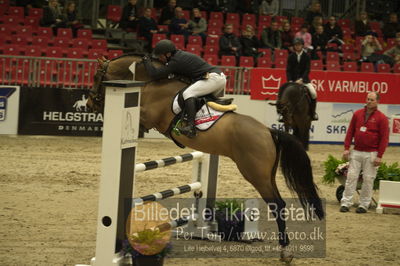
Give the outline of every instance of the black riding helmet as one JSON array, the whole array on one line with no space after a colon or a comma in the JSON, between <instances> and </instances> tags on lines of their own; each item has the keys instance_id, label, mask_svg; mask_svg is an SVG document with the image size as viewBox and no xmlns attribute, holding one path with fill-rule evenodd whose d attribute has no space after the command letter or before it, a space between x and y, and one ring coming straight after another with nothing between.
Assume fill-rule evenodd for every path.
<instances>
[{"instance_id":1,"label":"black riding helmet","mask_svg":"<svg viewBox=\"0 0 400 266\"><path fill-rule=\"evenodd\" d=\"M301 38L298 37L293 40L293 45L297 44L301 43L300 44L304 45L304 40Z\"/></svg>"},{"instance_id":2,"label":"black riding helmet","mask_svg":"<svg viewBox=\"0 0 400 266\"><path fill-rule=\"evenodd\" d=\"M160 40L156 45L153 52L155 56L157 56L168 53L172 53L176 51L176 48L173 42L169 40L165 39L164 40Z\"/></svg>"}]
</instances>

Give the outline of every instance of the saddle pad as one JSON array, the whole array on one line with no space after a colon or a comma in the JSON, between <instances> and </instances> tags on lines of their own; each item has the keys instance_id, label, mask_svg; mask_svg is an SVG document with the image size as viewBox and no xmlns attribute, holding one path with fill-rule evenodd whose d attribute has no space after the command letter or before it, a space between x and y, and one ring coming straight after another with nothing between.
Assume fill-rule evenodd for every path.
<instances>
[{"instance_id":1,"label":"saddle pad","mask_svg":"<svg viewBox=\"0 0 400 266\"><path fill-rule=\"evenodd\" d=\"M208 130L219 118L223 116L225 112L217 111L210 107L205 104L199 109L199 110L196 114L195 122L196 126L197 129L203 131ZM172 104L172 110L175 115L179 114L182 110L178 102L178 96L176 96Z\"/></svg>"}]
</instances>

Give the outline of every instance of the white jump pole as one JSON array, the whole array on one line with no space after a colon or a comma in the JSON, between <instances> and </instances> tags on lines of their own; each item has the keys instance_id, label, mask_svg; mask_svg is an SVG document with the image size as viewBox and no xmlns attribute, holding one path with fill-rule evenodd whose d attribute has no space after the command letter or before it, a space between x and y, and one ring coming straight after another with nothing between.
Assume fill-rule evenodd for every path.
<instances>
[{"instance_id":1,"label":"white jump pole","mask_svg":"<svg viewBox=\"0 0 400 266\"><path fill-rule=\"evenodd\" d=\"M125 203L133 198L134 184L134 164L131 163L135 161L137 141L139 128L140 106L140 88L144 86L144 82L136 81L104 81L102 84L106 86L106 90L102 146L102 156L100 189L96 246L96 256L91 260L91 265L98 266L103 266L120 265L124 264L124 257L120 254L121 248L121 242L126 239L125 228L125 223L129 214L130 206ZM125 208L129 208L127 212Z\"/></svg>"}]
</instances>

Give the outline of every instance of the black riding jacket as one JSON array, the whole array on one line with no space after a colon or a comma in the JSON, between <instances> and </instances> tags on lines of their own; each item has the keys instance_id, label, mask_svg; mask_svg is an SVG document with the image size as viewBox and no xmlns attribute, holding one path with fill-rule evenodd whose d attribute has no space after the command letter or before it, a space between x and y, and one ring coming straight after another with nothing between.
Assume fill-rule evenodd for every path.
<instances>
[{"instance_id":1,"label":"black riding jacket","mask_svg":"<svg viewBox=\"0 0 400 266\"><path fill-rule=\"evenodd\" d=\"M218 68L209 64L201 58L194 54L179 50L177 50L166 64L158 68L154 67L150 60L144 60L143 62L146 70L152 79L156 79L167 78L171 74L175 74L184 76L189 78L194 81L200 80L208 72L221 73L222 71Z\"/></svg>"}]
</instances>

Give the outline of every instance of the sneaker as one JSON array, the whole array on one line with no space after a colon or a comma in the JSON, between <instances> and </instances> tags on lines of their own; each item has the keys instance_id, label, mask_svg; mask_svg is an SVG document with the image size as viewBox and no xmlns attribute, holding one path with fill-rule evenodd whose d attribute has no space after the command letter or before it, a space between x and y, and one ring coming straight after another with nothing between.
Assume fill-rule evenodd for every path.
<instances>
[{"instance_id":1,"label":"sneaker","mask_svg":"<svg viewBox=\"0 0 400 266\"><path fill-rule=\"evenodd\" d=\"M368 211L366 209L362 207L358 207L356 210L356 213L365 213Z\"/></svg>"},{"instance_id":2,"label":"sneaker","mask_svg":"<svg viewBox=\"0 0 400 266\"><path fill-rule=\"evenodd\" d=\"M346 206L341 206L340 208L340 212L349 212L349 208Z\"/></svg>"}]
</instances>

